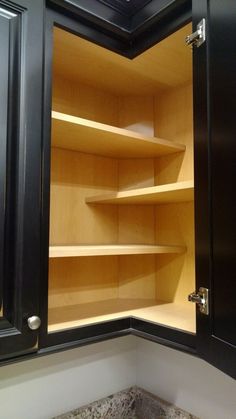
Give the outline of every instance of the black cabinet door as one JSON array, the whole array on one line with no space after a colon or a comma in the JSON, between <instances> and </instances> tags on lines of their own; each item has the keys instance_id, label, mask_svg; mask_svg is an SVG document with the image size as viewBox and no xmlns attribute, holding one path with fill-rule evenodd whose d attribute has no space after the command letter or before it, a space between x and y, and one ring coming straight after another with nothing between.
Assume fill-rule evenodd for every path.
<instances>
[{"instance_id":1,"label":"black cabinet door","mask_svg":"<svg viewBox=\"0 0 236 419\"><path fill-rule=\"evenodd\" d=\"M205 16L207 27L207 41L198 48L194 48L195 112L195 164L196 206L196 263L197 289L202 286L210 289L210 315L206 316L197 311L197 331L198 351L201 356L223 371L236 378L236 222L236 195L235 191L236 173L236 24L236 0L193 0L194 31L198 22Z\"/></svg>"},{"instance_id":2,"label":"black cabinet door","mask_svg":"<svg viewBox=\"0 0 236 419\"><path fill-rule=\"evenodd\" d=\"M42 67L43 25L43 0L17 0L13 2L2 0L0 4L0 358L6 358L37 349L37 330L32 330L28 327L27 320L30 316L37 315L39 295L38 290L40 274L39 266L40 246L40 166L41 144Z\"/></svg>"}]
</instances>

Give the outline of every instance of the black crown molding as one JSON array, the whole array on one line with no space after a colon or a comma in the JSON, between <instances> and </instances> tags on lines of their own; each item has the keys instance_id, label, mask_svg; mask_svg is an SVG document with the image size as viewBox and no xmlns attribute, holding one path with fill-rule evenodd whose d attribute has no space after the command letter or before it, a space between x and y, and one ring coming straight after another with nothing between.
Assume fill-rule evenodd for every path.
<instances>
[{"instance_id":1,"label":"black crown molding","mask_svg":"<svg viewBox=\"0 0 236 419\"><path fill-rule=\"evenodd\" d=\"M149 0L147 1L131 0L124 7L124 1L118 0L47 0L47 4L50 8L89 26L95 31L101 32L112 40L118 41L120 46L115 51L130 58L133 58L191 20L192 8L191 0ZM91 40L101 45L111 49L108 44L99 42L97 38Z\"/></svg>"},{"instance_id":2,"label":"black crown molding","mask_svg":"<svg viewBox=\"0 0 236 419\"><path fill-rule=\"evenodd\" d=\"M131 17L137 13L137 12L143 8L149 3L153 0L98 0L98 2L105 4L117 12L127 16L127 17Z\"/></svg>"}]
</instances>

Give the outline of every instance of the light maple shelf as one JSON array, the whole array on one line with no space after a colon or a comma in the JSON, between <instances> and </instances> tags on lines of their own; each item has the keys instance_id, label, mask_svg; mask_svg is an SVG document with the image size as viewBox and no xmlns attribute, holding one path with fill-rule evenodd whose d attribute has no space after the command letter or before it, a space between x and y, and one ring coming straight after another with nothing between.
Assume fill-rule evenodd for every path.
<instances>
[{"instance_id":1,"label":"light maple shelf","mask_svg":"<svg viewBox=\"0 0 236 419\"><path fill-rule=\"evenodd\" d=\"M91 196L86 198L86 203L97 204L157 204L172 203L193 201L194 197L194 185L193 181L183 181L164 185L135 189L136 190L121 191L119 192L100 195Z\"/></svg>"},{"instance_id":2,"label":"light maple shelf","mask_svg":"<svg viewBox=\"0 0 236 419\"><path fill-rule=\"evenodd\" d=\"M178 254L186 252L186 247L182 246L150 245L129 245L126 244L122 245L54 245L49 247L49 258L73 257L96 256L124 255L147 254Z\"/></svg>"},{"instance_id":3,"label":"light maple shelf","mask_svg":"<svg viewBox=\"0 0 236 419\"><path fill-rule=\"evenodd\" d=\"M147 137L139 133L124 129L65 114L52 111L52 146L60 148L101 155L112 157L123 158L155 157L167 154L185 151L185 146L174 142L154 137Z\"/></svg>"},{"instance_id":4,"label":"light maple shelf","mask_svg":"<svg viewBox=\"0 0 236 419\"><path fill-rule=\"evenodd\" d=\"M71 306L50 308L48 313L49 319L48 331L51 332L97 323L130 316L160 324L194 333L196 332L195 319L195 307L187 303L172 303L155 300L141 299L122 299L117 298L103 301L79 304Z\"/></svg>"}]
</instances>

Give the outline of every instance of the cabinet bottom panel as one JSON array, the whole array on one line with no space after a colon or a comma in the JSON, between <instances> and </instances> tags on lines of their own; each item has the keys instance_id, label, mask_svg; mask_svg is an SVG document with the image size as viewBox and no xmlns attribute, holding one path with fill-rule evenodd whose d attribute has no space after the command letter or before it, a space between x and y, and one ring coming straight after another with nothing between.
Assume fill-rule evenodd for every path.
<instances>
[{"instance_id":1,"label":"cabinet bottom panel","mask_svg":"<svg viewBox=\"0 0 236 419\"><path fill-rule=\"evenodd\" d=\"M89 325L101 322L108 321L130 316L155 323L189 332L195 333L195 307L189 304L173 303L148 299L111 299L97 302L61 307L51 308L48 313L49 319L48 332L54 332L77 327Z\"/></svg>"}]
</instances>

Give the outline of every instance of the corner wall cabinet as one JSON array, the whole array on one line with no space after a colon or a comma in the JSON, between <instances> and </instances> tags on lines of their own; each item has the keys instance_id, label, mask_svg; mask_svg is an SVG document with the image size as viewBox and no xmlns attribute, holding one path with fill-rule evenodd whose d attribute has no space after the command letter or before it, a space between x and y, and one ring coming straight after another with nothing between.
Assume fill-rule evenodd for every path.
<instances>
[{"instance_id":1,"label":"corner wall cabinet","mask_svg":"<svg viewBox=\"0 0 236 419\"><path fill-rule=\"evenodd\" d=\"M52 94L47 100L50 105L51 116L50 161L50 195L47 330L48 340L67 339L67 335L73 333L80 339L80 332L92 330L90 338L104 335L104 323L113 333L113 323L122 334L124 321L135 319L175 330L180 345L189 346L194 351L195 331L195 306L187 301L187 296L194 288L194 209L193 142L192 68L192 51L186 47L184 40L191 31L191 24L186 24L169 36L132 60L126 58L58 27L50 14L49 19L51 38L50 43L52 62L47 72L51 77ZM177 69L175 62L177 54L180 65Z\"/></svg>"},{"instance_id":2,"label":"corner wall cabinet","mask_svg":"<svg viewBox=\"0 0 236 419\"><path fill-rule=\"evenodd\" d=\"M22 144L19 138L19 155L10 157L23 172L13 178L6 169L1 179L3 191L7 175L13 192L18 191L23 202L13 227L7 214L0 239L8 236L12 228L20 246L21 266L27 273L14 289L28 298L23 313L14 306L23 323L21 342L27 342L25 350L43 353L131 333L182 350L199 355L232 376L236 376L234 283L233 276L236 229L233 223L235 204L231 183L236 171L233 156L235 130L234 116L236 104L231 92L234 81L233 47L234 43L235 5L228 0L228 10L217 20L223 10L219 3L204 0L182 1L164 2L161 11L155 0L142 6L126 3L121 11L115 2L95 2L83 8L80 1L51 0L46 3L44 35L37 42L41 49L44 41L44 56L39 54L34 62L40 71L34 72L36 88L42 88L35 100L35 108L26 114L34 128L30 133L27 157L32 164L21 163ZM43 12L43 1L37 0L32 7L33 16L29 20L33 25L37 6ZM26 290L29 266L35 272L30 291ZM33 30L34 36L43 30L43 17ZM30 183L27 189L22 180L18 190L13 184L20 179ZM20 240L21 226L25 226L25 242ZM15 281L15 273L8 268L9 281ZM228 28L224 40L221 27ZM198 33L187 38L198 26ZM193 47L186 46L185 38ZM220 280L224 275L225 287ZM29 89L30 80L24 83Z\"/></svg>"}]
</instances>

